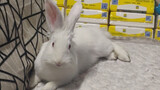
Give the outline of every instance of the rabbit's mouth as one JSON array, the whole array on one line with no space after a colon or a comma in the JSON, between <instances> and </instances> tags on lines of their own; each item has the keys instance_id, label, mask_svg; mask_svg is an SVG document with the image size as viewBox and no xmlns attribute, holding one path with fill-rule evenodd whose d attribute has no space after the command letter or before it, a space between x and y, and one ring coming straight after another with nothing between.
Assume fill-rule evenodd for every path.
<instances>
[{"instance_id":1,"label":"rabbit's mouth","mask_svg":"<svg viewBox=\"0 0 160 90\"><path fill-rule=\"evenodd\" d=\"M49 61L44 62L48 65L47 66L53 67L57 69L61 68L65 68L66 64L66 63L61 62L57 62L53 61L55 62L51 61L53 62Z\"/></svg>"}]
</instances>

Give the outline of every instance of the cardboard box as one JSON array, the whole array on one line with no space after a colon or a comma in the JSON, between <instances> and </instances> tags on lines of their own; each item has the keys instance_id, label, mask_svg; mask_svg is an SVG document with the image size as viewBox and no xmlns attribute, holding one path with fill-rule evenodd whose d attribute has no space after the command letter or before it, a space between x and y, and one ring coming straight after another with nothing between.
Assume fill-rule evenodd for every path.
<instances>
[{"instance_id":1,"label":"cardboard box","mask_svg":"<svg viewBox=\"0 0 160 90\"><path fill-rule=\"evenodd\" d=\"M160 15L158 15L157 22L157 28L160 29Z\"/></svg>"},{"instance_id":2,"label":"cardboard box","mask_svg":"<svg viewBox=\"0 0 160 90\"><path fill-rule=\"evenodd\" d=\"M112 12L115 11L127 11L140 12L144 12L149 14L153 14L154 13L155 1L153 0L111 0L110 5L110 9Z\"/></svg>"},{"instance_id":3,"label":"cardboard box","mask_svg":"<svg viewBox=\"0 0 160 90\"><path fill-rule=\"evenodd\" d=\"M138 27L149 28L154 28L154 26L155 16L153 15L147 14L137 13L123 12L111 12L110 17L110 24L113 25L128 26Z\"/></svg>"},{"instance_id":4,"label":"cardboard box","mask_svg":"<svg viewBox=\"0 0 160 90\"><path fill-rule=\"evenodd\" d=\"M64 14L64 7L58 7L62 14L63 16Z\"/></svg>"},{"instance_id":5,"label":"cardboard box","mask_svg":"<svg viewBox=\"0 0 160 90\"><path fill-rule=\"evenodd\" d=\"M108 24L108 12L106 11L98 10L84 9L83 10L78 21L78 22L87 23L104 24ZM67 16L69 14L70 10L71 9L67 9L66 14L67 12Z\"/></svg>"},{"instance_id":6,"label":"cardboard box","mask_svg":"<svg viewBox=\"0 0 160 90\"><path fill-rule=\"evenodd\" d=\"M108 25L102 24L97 24L85 23L76 23L75 28L87 27L88 28L90 27L95 28L93 27L97 28L100 28L106 31L108 30Z\"/></svg>"},{"instance_id":7,"label":"cardboard box","mask_svg":"<svg viewBox=\"0 0 160 90\"><path fill-rule=\"evenodd\" d=\"M160 42L160 29L156 29L155 34L155 40L159 40Z\"/></svg>"},{"instance_id":8,"label":"cardboard box","mask_svg":"<svg viewBox=\"0 0 160 90\"><path fill-rule=\"evenodd\" d=\"M82 4L84 9L90 9L103 10L109 10L109 8L110 0L81 0ZM67 0L67 7L70 8L79 0ZM55 0L57 1L57 5L61 7L64 7L64 1L66 0Z\"/></svg>"},{"instance_id":9,"label":"cardboard box","mask_svg":"<svg viewBox=\"0 0 160 90\"><path fill-rule=\"evenodd\" d=\"M130 37L140 37L153 38L153 29L145 28L139 28L133 27L119 26L109 26L109 30L108 30L111 35L114 36Z\"/></svg>"}]
</instances>

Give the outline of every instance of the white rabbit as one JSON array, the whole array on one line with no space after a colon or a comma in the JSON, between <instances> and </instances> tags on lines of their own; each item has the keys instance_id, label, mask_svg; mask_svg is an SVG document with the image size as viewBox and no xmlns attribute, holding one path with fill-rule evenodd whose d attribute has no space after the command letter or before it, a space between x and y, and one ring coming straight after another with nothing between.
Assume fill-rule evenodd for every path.
<instances>
[{"instance_id":1,"label":"white rabbit","mask_svg":"<svg viewBox=\"0 0 160 90\"><path fill-rule=\"evenodd\" d=\"M52 34L49 40L43 44L39 53L35 61L35 76L33 76L34 80L33 80L32 84L36 84L41 81L43 81L47 82L42 89L43 90L54 90L59 86L65 84L69 82L74 78L81 72L85 70L98 61L98 58L103 57L107 57L111 59L115 59L119 58L121 60L126 61L130 61L129 57L127 52L117 45L109 40L103 32L101 32L100 28L88 28L84 27L80 28L74 28L77 21L79 19L82 8L81 2L77 2L72 8L67 18L64 20L62 15L60 11L56 5L53 1L54 0L46 0L45 4L46 16L47 21L50 31L51 29Z\"/></svg>"}]
</instances>

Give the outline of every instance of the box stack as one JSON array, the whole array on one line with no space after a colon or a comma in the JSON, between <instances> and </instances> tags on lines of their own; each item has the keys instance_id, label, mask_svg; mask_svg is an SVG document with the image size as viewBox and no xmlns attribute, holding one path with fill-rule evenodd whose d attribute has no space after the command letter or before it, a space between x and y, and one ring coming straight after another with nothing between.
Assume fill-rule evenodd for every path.
<instances>
[{"instance_id":1,"label":"box stack","mask_svg":"<svg viewBox=\"0 0 160 90\"><path fill-rule=\"evenodd\" d=\"M91 27L89 26L94 27L92 26L99 27L103 27L103 28L105 27L107 31L108 19L108 15L110 0L81 0L83 8L83 10L81 14L77 24L76 23L76 27L84 27L86 26ZM69 14L71 7L79 0L67 0L67 7L66 14ZM66 0L57 0L57 5L60 7L64 7L64 1Z\"/></svg>"},{"instance_id":2,"label":"box stack","mask_svg":"<svg viewBox=\"0 0 160 90\"><path fill-rule=\"evenodd\" d=\"M114 36L119 36L136 37L144 37L153 38L153 32L155 17L153 14L154 12L154 4L155 4L154 0L111 0L110 5L110 11L111 9L110 17L110 21L109 32Z\"/></svg>"},{"instance_id":3,"label":"box stack","mask_svg":"<svg viewBox=\"0 0 160 90\"><path fill-rule=\"evenodd\" d=\"M160 41L160 15L158 15L157 22L157 26L155 27L157 27L155 31L155 40L156 40Z\"/></svg>"}]
</instances>

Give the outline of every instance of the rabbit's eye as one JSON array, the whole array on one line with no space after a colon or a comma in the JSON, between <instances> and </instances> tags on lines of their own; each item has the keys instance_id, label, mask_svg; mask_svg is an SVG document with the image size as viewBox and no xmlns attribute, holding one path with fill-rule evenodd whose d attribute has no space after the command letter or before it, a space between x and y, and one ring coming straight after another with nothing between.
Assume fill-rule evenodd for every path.
<instances>
[{"instance_id":1,"label":"rabbit's eye","mask_svg":"<svg viewBox=\"0 0 160 90\"><path fill-rule=\"evenodd\" d=\"M71 46L70 44L68 48L69 48L70 50Z\"/></svg>"},{"instance_id":2,"label":"rabbit's eye","mask_svg":"<svg viewBox=\"0 0 160 90\"><path fill-rule=\"evenodd\" d=\"M52 47L54 47L54 41L52 44Z\"/></svg>"}]
</instances>

